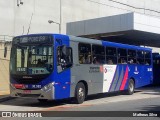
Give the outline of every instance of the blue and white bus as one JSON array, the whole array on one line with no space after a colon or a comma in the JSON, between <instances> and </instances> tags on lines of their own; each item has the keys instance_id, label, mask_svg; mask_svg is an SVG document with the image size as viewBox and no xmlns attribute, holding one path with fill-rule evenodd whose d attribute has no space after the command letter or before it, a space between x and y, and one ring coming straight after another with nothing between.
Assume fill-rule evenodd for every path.
<instances>
[{"instance_id":1,"label":"blue and white bus","mask_svg":"<svg viewBox=\"0 0 160 120\"><path fill-rule=\"evenodd\" d=\"M33 34L29 35L18 36L13 38L11 53L10 66L10 93L12 97L32 97L37 98L40 102L44 102L48 100L55 100L69 98L73 97L77 103L82 103L88 95L102 93L118 91L126 91L127 94L133 94L135 89L152 83L153 76L152 69L152 50L148 48L122 44L112 42L90 39L77 37L58 34Z\"/></svg>"}]
</instances>

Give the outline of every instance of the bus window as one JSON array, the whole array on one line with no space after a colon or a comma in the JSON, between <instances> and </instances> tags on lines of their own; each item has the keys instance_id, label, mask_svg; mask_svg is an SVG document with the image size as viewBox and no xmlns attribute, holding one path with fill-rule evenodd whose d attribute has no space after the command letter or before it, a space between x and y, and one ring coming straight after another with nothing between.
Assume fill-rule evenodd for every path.
<instances>
[{"instance_id":1,"label":"bus window","mask_svg":"<svg viewBox=\"0 0 160 120\"><path fill-rule=\"evenodd\" d=\"M144 51L137 51L137 64L144 64Z\"/></svg>"},{"instance_id":2,"label":"bus window","mask_svg":"<svg viewBox=\"0 0 160 120\"><path fill-rule=\"evenodd\" d=\"M105 50L103 46L97 45L92 45L92 52L93 60L93 64L104 64L105 62Z\"/></svg>"},{"instance_id":3,"label":"bus window","mask_svg":"<svg viewBox=\"0 0 160 120\"><path fill-rule=\"evenodd\" d=\"M79 63L82 64L91 64L92 60L90 59L92 59L91 54L91 45L89 44L79 43Z\"/></svg>"},{"instance_id":4,"label":"bus window","mask_svg":"<svg viewBox=\"0 0 160 120\"><path fill-rule=\"evenodd\" d=\"M128 62L129 64L133 64L137 63L136 58L136 51L134 50L128 50Z\"/></svg>"},{"instance_id":5,"label":"bus window","mask_svg":"<svg viewBox=\"0 0 160 120\"><path fill-rule=\"evenodd\" d=\"M106 47L106 60L107 64L117 64L117 53L116 48L112 47Z\"/></svg>"},{"instance_id":6,"label":"bus window","mask_svg":"<svg viewBox=\"0 0 160 120\"><path fill-rule=\"evenodd\" d=\"M72 48L68 47L66 47L65 52L66 52L65 54L63 50L64 46L59 46L57 49L57 64L58 72L64 71L63 70L71 67L73 63Z\"/></svg>"},{"instance_id":7,"label":"bus window","mask_svg":"<svg viewBox=\"0 0 160 120\"><path fill-rule=\"evenodd\" d=\"M50 59L47 59L51 56L49 54L48 56L47 50L48 52L50 48L51 50L51 48L47 46L42 46L44 47L40 46L41 47L32 47L30 53L29 51L29 56L31 56L31 61L32 65L31 63L32 67L36 67L34 66L38 67L42 67L46 65L44 64L46 64L50 61L47 61Z\"/></svg>"},{"instance_id":8,"label":"bus window","mask_svg":"<svg viewBox=\"0 0 160 120\"><path fill-rule=\"evenodd\" d=\"M118 63L121 64L127 64L127 51L128 50L119 48L118 51Z\"/></svg>"},{"instance_id":9,"label":"bus window","mask_svg":"<svg viewBox=\"0 0 160 120\"><path fill-rule=\"evenodd\" d=\"M146 51L145 53L144 51L145 57L145 65L151 65L151 52Z\"/></svg>"}]
</instances>

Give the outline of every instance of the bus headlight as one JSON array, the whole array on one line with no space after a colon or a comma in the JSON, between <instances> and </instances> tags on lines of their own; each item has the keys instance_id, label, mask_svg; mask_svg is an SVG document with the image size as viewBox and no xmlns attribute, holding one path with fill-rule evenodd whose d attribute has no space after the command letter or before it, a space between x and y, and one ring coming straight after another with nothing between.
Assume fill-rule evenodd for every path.
<instances>
[{"instance_id":1,"label":"bus headlight","mask_svg":"<svg viewBox=\"0 0 160 120\"><path fill-rule=\"evenodd\" d=\"M41 89L46 92L52 89L52 88L54 84L54 82L50 83L46 85Z\"/></svg>"}]
</instances>

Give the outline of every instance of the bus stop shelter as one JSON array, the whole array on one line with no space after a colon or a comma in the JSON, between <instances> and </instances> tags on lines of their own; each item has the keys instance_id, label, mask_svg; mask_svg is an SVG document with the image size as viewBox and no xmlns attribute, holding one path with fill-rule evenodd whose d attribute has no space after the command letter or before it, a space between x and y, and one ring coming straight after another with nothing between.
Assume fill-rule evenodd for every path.
<instances>
[{"instance_id":1,"label":"bus stop shelter","mask_svg":"<svg viewBox=\"0 0 160 120\"><path fill-rule=\"evenodd\" d=\"M156 47L160 47L160 18L153 16L146 15L142 14L134 13L125 13L127 14L122 14L118 15L110 16L99 18L92 19L80 21L67 23L67 34L70 35L79 36L83 37L99 39L128 44L140 45Z\"/></svg>"}]
</instances>

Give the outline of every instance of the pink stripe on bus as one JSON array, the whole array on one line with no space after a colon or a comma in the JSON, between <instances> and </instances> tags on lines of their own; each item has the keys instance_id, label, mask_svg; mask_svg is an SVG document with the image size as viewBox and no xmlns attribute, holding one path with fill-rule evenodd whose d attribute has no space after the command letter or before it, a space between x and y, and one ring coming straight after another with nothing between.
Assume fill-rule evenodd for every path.
<instances>
[{"instance_id":1,"label":"pink stripe on bus","mask_svg":"<svg viewBox=\"0 0 160 120\"><path fill-rule=\"evenodd\" d=\"M120 90L124 90L124 88L126 84L128 77L128 67L127 65L124 77L121 85Z\"/></svg>"}]
</instances>

